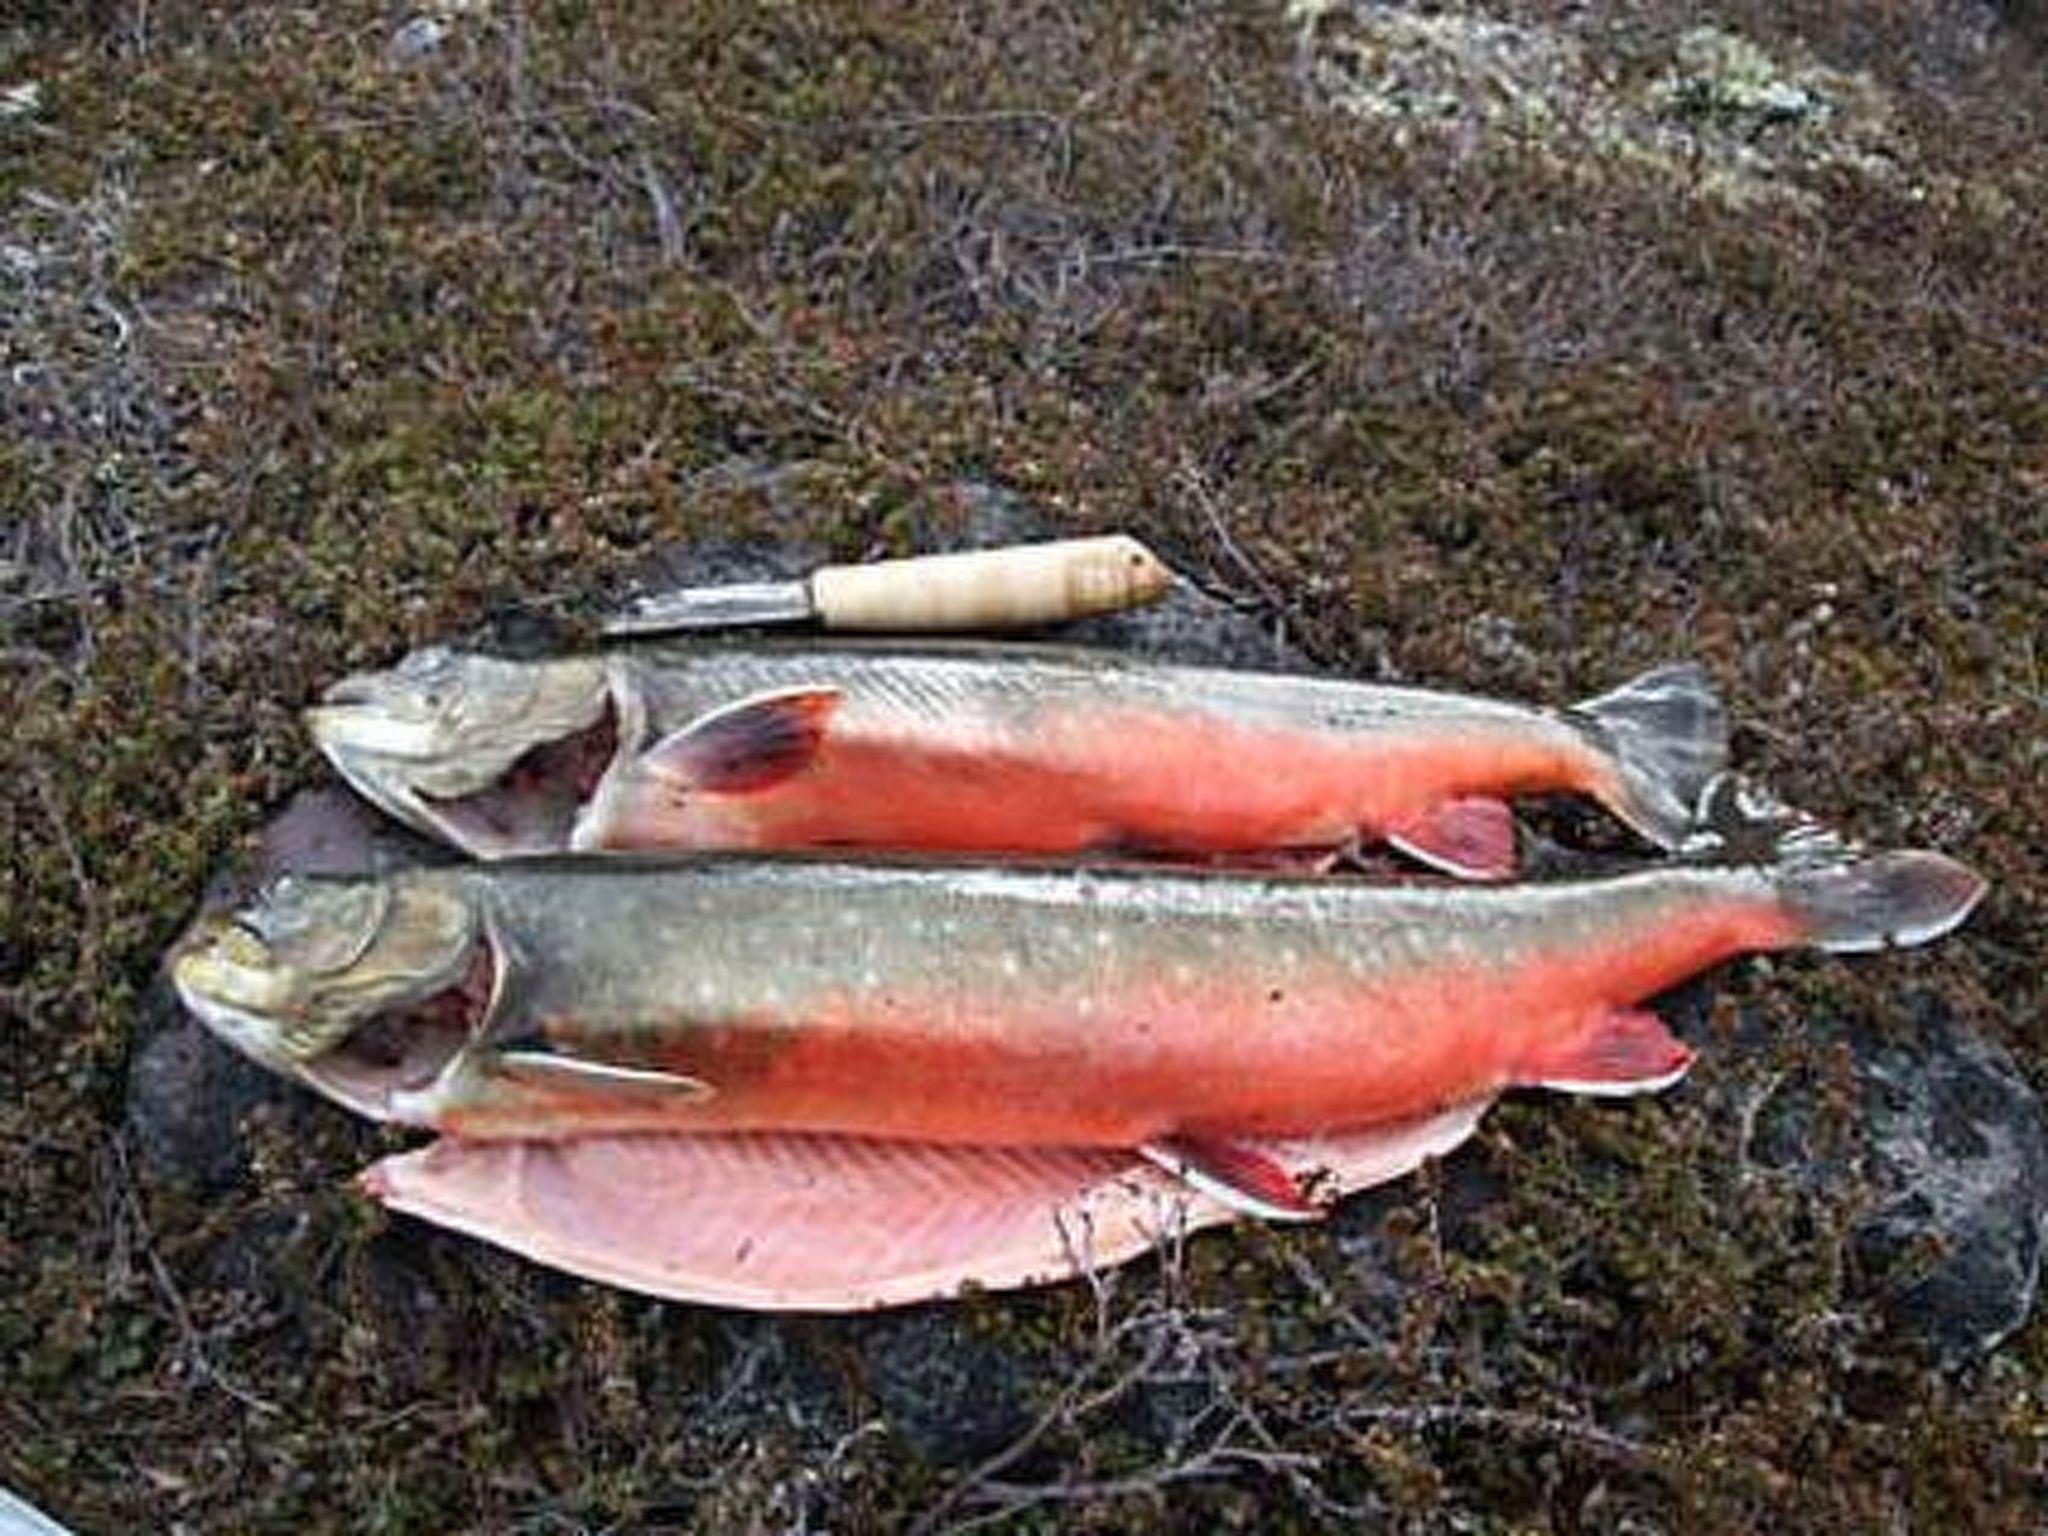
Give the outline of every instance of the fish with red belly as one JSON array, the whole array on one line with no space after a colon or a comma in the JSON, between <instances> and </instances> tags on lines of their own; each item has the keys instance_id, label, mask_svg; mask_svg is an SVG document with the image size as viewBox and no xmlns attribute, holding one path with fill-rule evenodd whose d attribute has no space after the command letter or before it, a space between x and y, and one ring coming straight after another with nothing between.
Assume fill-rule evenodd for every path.
<instances>
[{"instance_id":1,"label":"fish with red belly","mask_svg":"<svg viewBox=\"0 0 2048 1536\"><path fill-rule=\"evenodd\" d=\"M364 1113L448 1132L452 1140L384 1167L372 1185L392 1201L567 1265L675 1295L740 1295L752 1246L708 1248L678 1233L732 1234L751 1181L763 1212L812 1197L807 1241L834 1256L812 1284L787 1251L761 1305L840 1306L1072 1273L1051 1245L1063 1211L1122 1237L1091 1249L1097 1261L1139 1250L1148 1203L1184 1184L1211 1218L1315 1216L1327 1199L1455 1144L1497 1093L1515 1086L1629 1095L1674 1083L1693 1056L1641 1002L1731 955L1801 947L1856 951L1927 940L1960 923L1984 889L1970 870L1934 852L1863 854L1789 820L1773 828L1771 863L1682 862L1613 878L1499 889L1123 870L841 864L790 858L551 860L414 870L370 880L288 880L236 917L202 927L172 968L185 1003L238 1047ZM651 1244L644 1180L658 1178L671 1250Z\"/></svg>"},{"instance_id":2,"label":"fish with red belly","mask_svg":"<svg viewBox=\"0 0 2048 1536\"><path fill-rule=\"evenodd\" d=\"M1689 664L1662 668L1575 708L1553 710L1418 689L1167 665L1080 650L947 643L760 642L633 647L598 655L518 662L433 648L390 670L341 680L306 717L319 747L358 790L394 816L479 858L594 850L847 848L1045 856L1113 849L1188 855L1336 848L1362 837L1388 841L1449 874L1498 880L1514 873L1516 841L1508 797L1555 792L1588 794L1659 847L1682 841L1701 790L1726 762L1725 719L1705 675Z\"/></svg>"}]
</instances>

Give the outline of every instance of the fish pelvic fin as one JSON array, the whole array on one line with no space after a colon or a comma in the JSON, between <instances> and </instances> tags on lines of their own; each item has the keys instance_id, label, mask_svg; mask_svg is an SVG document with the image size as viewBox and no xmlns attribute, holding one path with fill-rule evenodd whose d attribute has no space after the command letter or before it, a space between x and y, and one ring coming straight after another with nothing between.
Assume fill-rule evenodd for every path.
<instances>
[{"instance_id":1,"label":"fish pelvic fin","mask_svg":"<svg viewBox=\"0 0 2048 1536\"><path fill-rule=\"evenodd\" d=\"M1582 702L1568 712L1611 757L1614 776L1603 797L1611 812L1659 847L1678 848L1693 828L1693 813L1705 788L1727 768L1728 726L1724 708L1704 669L1694 662L1657 667L1610 692Z\"/></svg>"},{"instance_id":2,"label":"fish pelvic fin","mask_svg":"<svg viewBox=\"0 0 2048 1536\"><path fill-rule=\"evenodd\" d=\"M1630 1009L1616 1009L1591 1015L1580 1028L1545 1042L1516 1076L1521 1084L1577 1094L1618 1097L1658 1092L1684 1077L1695 1059L1693 1051L1677 1039L1653 1012Z\"/></svg>"},{"instance_id":3,"label":"fish pelvic fin","mask_svg":"<svg viewBox=\"0 0 2048 1536\"><path fill-rule=\"evenodd\" d=\"M1183 1135L1159 1139L1139 1148L1147 1160L1235 1212L1270 1220L1301 1221L1320 1219L1325 1209L1307 1197L1293 1173L1277 1158L1253 1145L1213 1138Z\"/></svg>"},{"instance_id":4,"label":"fish pelvic fin","mask_svg":"<svg viewBox=\"0 0 2048 1536\"><path fill-rule=\"evenodd\" d=\"M1518 838L1513 812L1506 802L1489 797L1471 796L1436 803L1399 825L1386 829L1383 835L1389 844L1432 867L1456 877L1476 881L1512 880L1518 868Z\"/></svg>"},{"instance_id":5,"label":"fish pelvic fin","mask_svg":"<svg viewBox=\"0 0 2048 1536\"><path fill-rule=\"evenodd\" d=\"M823 742L827 726L842 697L839 689L805 687L758 695L708 713L652 745L640 760L640 766L688 791L723 794L749 794L769 789L812 766Z\"/></svg>"}]
</instances>

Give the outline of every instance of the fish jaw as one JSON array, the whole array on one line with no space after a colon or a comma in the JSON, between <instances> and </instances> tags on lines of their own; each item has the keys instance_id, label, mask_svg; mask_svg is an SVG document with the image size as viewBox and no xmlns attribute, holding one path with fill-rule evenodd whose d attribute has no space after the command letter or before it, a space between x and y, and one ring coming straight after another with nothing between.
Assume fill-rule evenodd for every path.
<instances>
[{"instance_id":1,"label":"fish jaw","mask_svg":"<svg viewBox=\"0 0 2048 1536\"><path fill-rule=\"evenodd\" d=\"M200 923L170 963L172 985L184 1007L218 1037L259 1064L287 1076L298 1077L301 1057L287 1048L275 1014L250 995L248 968L236 963L233 953L242 937L224 918Z\"/></svg>"},{"instance_id":2,"label":"fish jaw","mask_svg":"<svg viewBox=\"0 0 2048 1536\"><path fill-rule=\"evenodd\" d=\"M390 1094L396 1086L412 1087L439 1072L500 1001L506 968L503 952L483 916L459 885L371 879L340 880L287 877L239 912L202 918L174 953L169 967L172 984L184 1006L217 1036L258 1063L304 1083L371 1119L391 1119Z\"/></svg>"}]
</instances>

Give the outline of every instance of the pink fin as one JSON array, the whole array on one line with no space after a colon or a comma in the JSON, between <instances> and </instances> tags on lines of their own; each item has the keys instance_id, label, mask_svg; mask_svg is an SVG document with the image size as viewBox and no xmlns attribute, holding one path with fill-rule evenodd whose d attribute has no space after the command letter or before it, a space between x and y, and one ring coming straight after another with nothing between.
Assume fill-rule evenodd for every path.
<instances>
[{"instance_id":1,"label":"pink fin","mask_svg":"<svg viewBox=\"0 0 2048 1536\"><path fill-rule=\"evenodd\" d=\"M1121 1264L1189 1220L1173 1182L1128 1154L1114 1150L960 1147L804 1134L585 1136L562 1142L471 1142L451 1138L377 1164L364 1176L367 1189L385 1204L584 1276L669 1298L764 1310L856 1310L952 1295L968 1284L997 1288L1034 1284ZM1226 1218L1220 1210L1193 1218L1197 1226Z\"/></svg>"},{"instance_id":2,"label":"pink fin","mask_svg":"<svg viewBox=\"0 0 2048 1536\"><path fill-rule=\"evenodd\" d=\"M1313 1220L1324 1214L1323 1209L1307 1199L1289 1169L1255 1144L1184 1135L1161 1139L1140 1149L1152 1162L1185 1181L1196 1190L1246 1214L1277 1220Z\"/></svg>"},{"instance_id":3,"label":"pink fin","mask_svg":"<svg viewBox=\"0 0 2048 1536\"><path fill-rule=\"evenodd\" d=\"M816 758L827 723L842 697L836 688L803 688L755 697L711 712L654 744L640 759L643 766L696 792L746 794L768 789L808 767Z\"/></svg>"},{"instance_id":4,"label":"pink fin","mask_svg":"<svg viewBox=\"0 0 2048 1536\"><path fill-rule=\"evenodd\" d=\"M1545 1045L1532 1060L1525 1062L1516 1079L1523 1084L1561 1091L1606 1096L1625 1096L1659 1091L1682 1078L1694 1062L1694 1052L1674 1037L1655 1014L1641 1010L1618 1009L1590 1017L1581 1029Z\"/></svg>"},{"instance_id":5,"label":"pink fin","mask_svg":"<svg viewBox=\"0 0 2048 1536\"><path fill-rule=\"evenodd\" d=\"M1060 1281L1127 1262L1174 1235L1232 1220L1237 1211L1198 1194L1136 1155L1114 1150L961 1147L800 1134L586 1136L562 1142L473 1142L450 1138L375 1165L362 1182L384 1204L582 1276L676 1300L766 1310L847 1311L953 1296L966 1286L997 1289ZM1262 1141L1256 1144L1287 1176L1331 1199L1399 1177L1467 1138L1489 1101L1483 1099L1423 1118L1325 1137Z\"/></svg>"},{"instance_id":6,"label":"pink fin","mask_svg":"<svg viewBox=\"0 0 2048 1536\"><path fill-rule=\"evenodd\" d=\"M1519 865L1516 826L1511 808L1502 800L1475 796L1443 801L1385 832L1387 842L1427 864L1460 878L1494 881L1513 878Z\"/></svg>"}]
</instances>

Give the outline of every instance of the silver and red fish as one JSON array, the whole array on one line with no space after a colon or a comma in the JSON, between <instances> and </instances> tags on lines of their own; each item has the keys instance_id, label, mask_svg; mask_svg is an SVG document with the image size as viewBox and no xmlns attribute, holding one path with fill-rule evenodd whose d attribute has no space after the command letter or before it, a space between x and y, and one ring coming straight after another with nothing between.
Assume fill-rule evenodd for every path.
<instances>
[{"instance_id":1,"label":"silver and red fish","mask_svg":"<svg viewBox=\"0 0 2048 1536\"><path fill-rule=\"evenodd\" d=\"M1629 1095L1676 1082L1693 1056L1641 1002L1729 956L1804 946L1852 951L1923 942L1957 925L1983 893L1979 877L1941 854L1854 852L1802 822L1731 817L1732 791L1708 822L1769 849L1764 865L1683 861L1610 879L1492 888L1129 870L842 864L791 858L548 859L416 870L365 880L287 880L247 911L203 926L173 965L186 1004L233 1044L364 1114L448 1132L438 1145L378 1166L369 1183L386 1201L572 1269L671 1296L812 1309L872 1305L1054 1277L1137 1253L1169 1229L1177 1191L1192 1225L1243 1213L1299 1218L1461 1141L1494 1096L1515 1086Z\"/></svg>"},{"instance_id":2,"label":"silver and red fish","mask_svg":"<svg viewBox=\"0 0 2048 1536\"><path fill-rule=\"evenodd\" d=\"M478 858L591 850L843 848L1057 856L1109 850L1190 855L1333 849L1363 838L1388 841L1450 874L1498 880L1514 873L1516 841L1508 797L1555 792L1587 794L1656 845L1672 848L1685 837L1699 793L1726 763L1726 721L1705 675L1694 665L1666 666L1574 708L1552 710L1416 689L1161 664L1075 649L946 644L750 641L743 645L670 644L535 661L512 661L436 648L334 685L307 719L318 745L351 784L391 815Z\"/></svg>"}]
</instances>

